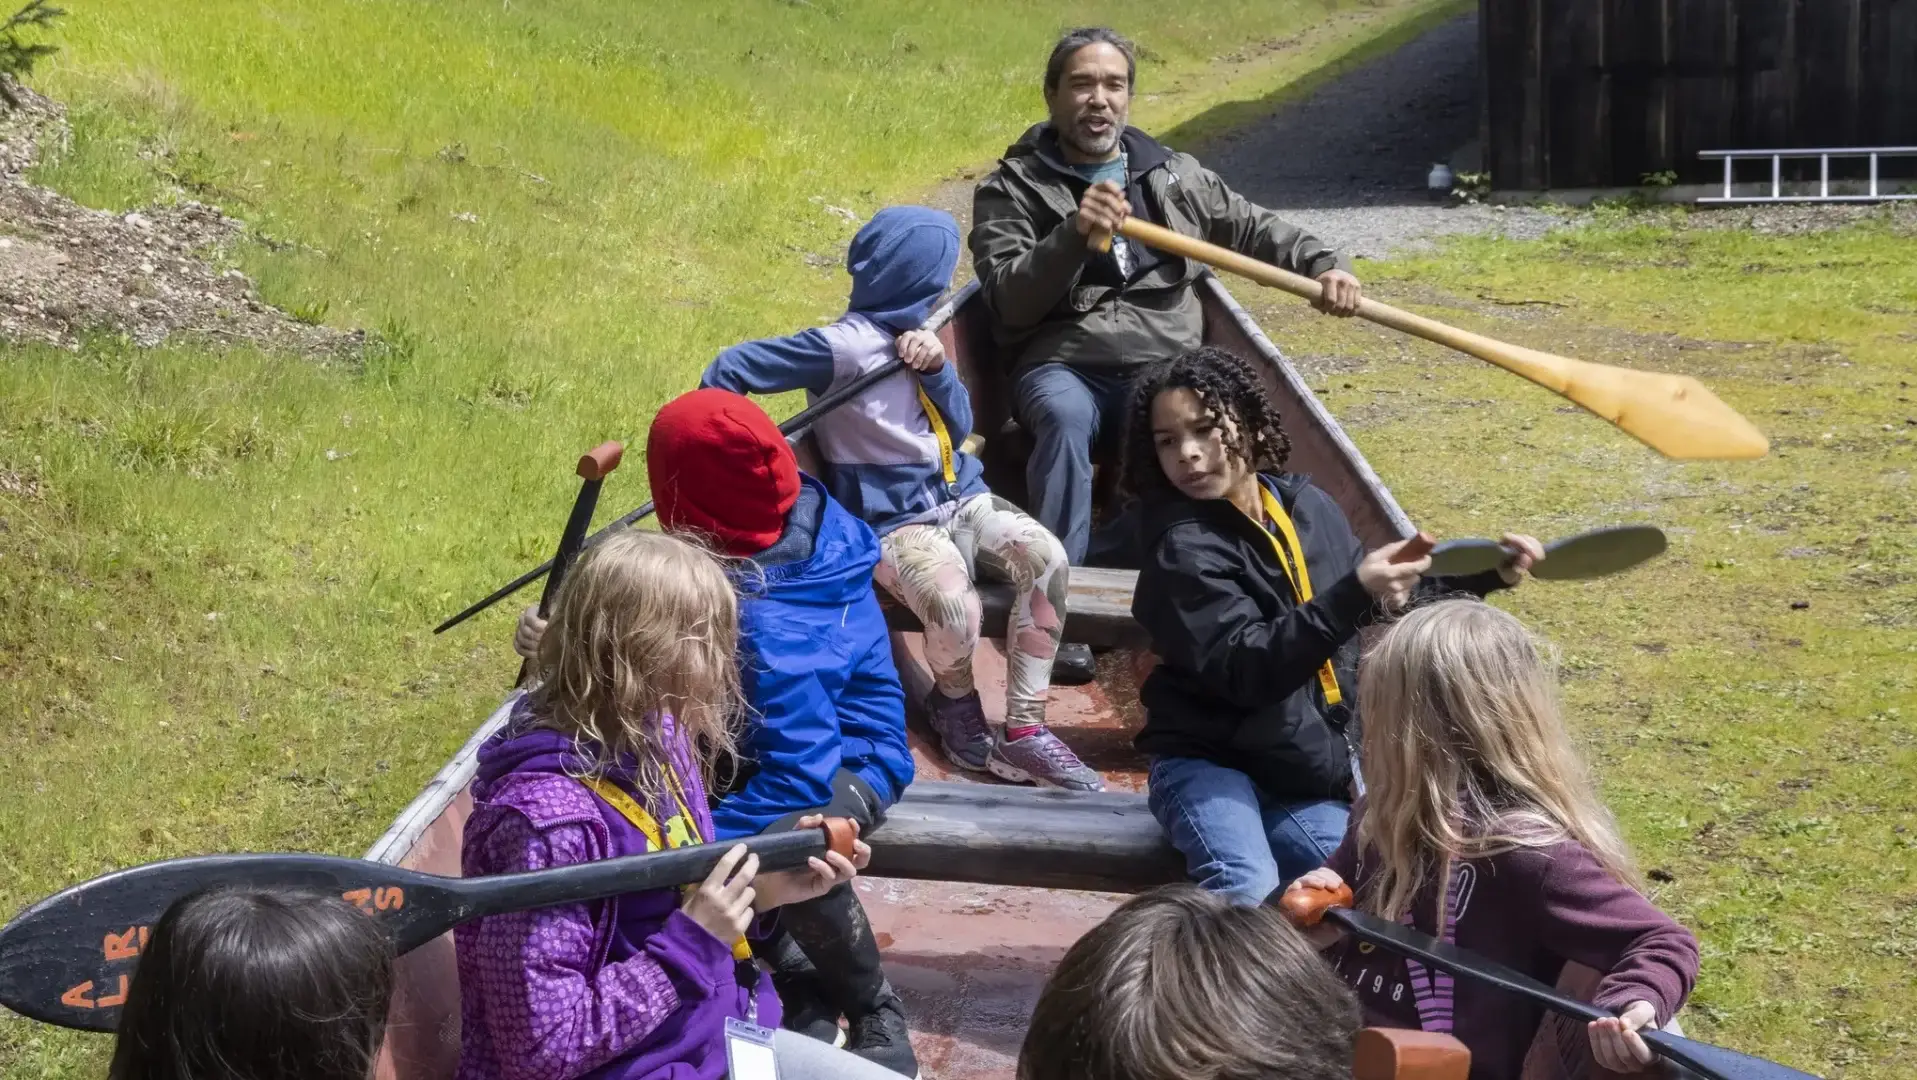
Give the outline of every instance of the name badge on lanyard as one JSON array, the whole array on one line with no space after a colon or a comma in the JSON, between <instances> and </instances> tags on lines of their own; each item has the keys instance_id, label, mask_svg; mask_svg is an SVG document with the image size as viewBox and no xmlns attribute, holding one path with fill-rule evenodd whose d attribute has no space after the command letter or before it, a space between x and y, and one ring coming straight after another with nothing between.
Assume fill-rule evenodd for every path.
<instances>
[{"instance_id":1,"label":"name badge on lanyard","mask_svg":"<svg viewBox=\"0 0 1917 1080\"><path fill-rule=\"evenodd\" d=\"M724 1036L727 1050L729 1080L779 1080L779 1072L773 1044L773 1031L730 1017L725 1022Z\"/></svg>"}]
</instances>

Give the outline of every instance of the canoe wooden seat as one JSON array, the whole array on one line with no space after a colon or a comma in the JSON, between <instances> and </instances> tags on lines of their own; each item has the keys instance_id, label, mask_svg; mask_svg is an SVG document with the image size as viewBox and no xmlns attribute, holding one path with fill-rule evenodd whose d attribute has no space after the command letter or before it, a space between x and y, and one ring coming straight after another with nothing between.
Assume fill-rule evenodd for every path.
<instances>
[{"instance_id":1,"label":"canoe wooden seat","mask_svg":"<svg viewBox=\"0 0 1917 1080\"><path fill-rule=\"evenodd\" d=\"M1142 793L1080 793L982 783L925 781L912 784L869 838L873 851L869 873L890 878L1131 893L1186 879L1183 857L1167 842Z\"/></svg>"},{"instance_id":2,"label":"canoe wooden seat","mask_svg":"<svg viewBox=\"0 0 1917 1080\"><path fill-rule=\"evenodd\" d=\"M1072 567L1064 640L1105 648L1149 645L1147 636L1131 614L1131 600L1137 577L1136 571ZM978 585L983 611L983 623L988 637L1001 634L1015 597L1010 585L982 580ZM896 631L915 632L923 626L912 612L881 589L879 593L889 626Z\"/></svg>"}]
</instances>

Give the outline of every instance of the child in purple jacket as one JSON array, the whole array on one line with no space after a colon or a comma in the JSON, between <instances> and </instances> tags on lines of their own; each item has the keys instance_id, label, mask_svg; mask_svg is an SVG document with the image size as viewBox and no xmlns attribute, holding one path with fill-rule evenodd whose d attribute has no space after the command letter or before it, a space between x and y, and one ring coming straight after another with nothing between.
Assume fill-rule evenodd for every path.
<instances>
[{"instance_id":1,"label":"child in purple jacket","mask_svg":"<svg viewBox=\"0 0 1917 1080\"><path fill-rule=\"evenodd\" d=\"M482 747L472 814L463 831L462 870L467 877L538 870L701 843L714 836L705 787L713 759L734 745L729 722L738 709L737 606L733 587L714 557L680 538L632 530L613 536L583 556L562 587L536 659L538 682L502 731ZM729 1018L776 1030L781 1007L744 937L755 914L816 897L853 878L870 854L861 841L854 861L833 853L802 870L756 876L757 859L736 846L697 890L651 890L590 904L574 904L485 918L455 934L463 1012L458 1080L720 1080L728 1071L725 1029ZM854 1056L791 1032L775 1032L772 1045L784 1080L894 1076Z\"/></svg>"},{"instance_id":2,"label":"child in purple jacket","mask_svg":"<svg viewBox=\"0 0 1917 1080\"><path fill-rule=\"evenodd\" d=\"M1414 610L1391 627L1365 659L1360 677L1363 765L1370 786L1330 862L1289 887L1333 889L1350 880L1359 909L1404 923L1551 984L1573 963L1601 973L1592 1002L1620 1018L1592 1022L1582 1040L1550 1032L1561 1059L1546 1067L1555 1076L1586 1077L1592 1063L1614 1072L1638 1072L1654 1060L1638 1030L1668 1025L1695 983L1699 957L1696 938L1647 899L1614 821L1600 801L1558 715L1555 680L1518 620L1478 600L1446 600ZM1545 1018L1540 1006L1482 984L1462 980L1367 945L1338 940L1328 925L1317 928L1364 1007L1367 1024L1450 1033L1470 1047L1473 1080L1518 1080Z\"/></svg>"}]
</instances>

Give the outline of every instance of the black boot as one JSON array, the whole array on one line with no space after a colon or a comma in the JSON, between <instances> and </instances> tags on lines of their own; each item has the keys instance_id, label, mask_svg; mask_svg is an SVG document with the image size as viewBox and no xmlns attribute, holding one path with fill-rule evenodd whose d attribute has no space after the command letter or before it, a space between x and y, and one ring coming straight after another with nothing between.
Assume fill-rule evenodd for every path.
<instances>
[{"instance_id":1,"label":"black boot","mask_svg":"<svg viewBox=\"0 0 1917 1080\"><path fill-rule=\"evenodd\" d=\"M840 1011L831 1005L816 968L789 933L781 933L763 952L771 970L771 977L782 1006L782 1027L834 1046L844 1046L846 1037L839 1023Z\"/></svg>"},{"instance_id":2,"label":"black boot","mask_svg":"<svg viewBox=\"0 0 1917 1080\"><path fill-rule=\"evenodd\" d=\"M830 1006L851 1021L847 1050L906 1077L918 1077L919 1067L910 1043L903 1004L882 973L878 945L853 887L847 883L814 900L781 908L781 924L814 965L817 982Z\"/></svg>"},{"instance_id":3,"label":"black boot","mask_svg":"<svg viewBox=\"0 0 1917 1080\"><path fill-rule=\"evenodd\" d=\"M1092 651L1088 645L1068 642L1060 645L1057 649L1051 671L1051 680L1054 685L1075 686L1091 683L1096 678L1096 666Z\"/></svg>"}]
</instances>

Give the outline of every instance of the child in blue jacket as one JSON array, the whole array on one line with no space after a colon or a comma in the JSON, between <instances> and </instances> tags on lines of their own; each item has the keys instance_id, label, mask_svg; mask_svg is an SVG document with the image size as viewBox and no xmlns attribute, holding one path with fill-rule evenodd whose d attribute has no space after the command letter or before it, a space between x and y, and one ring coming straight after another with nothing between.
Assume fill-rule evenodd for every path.
<instances>
[{"instance_id":1,"label":"child in blue jacket","mask_svg":"<svg viewBox=\"0 0 1917 1080\"><path fill-rule=\"evenodd\" d=\"M1044 725L1048 694L1066 612L1070 573L1063 545L1035 520L987 489L979 461L961 448L974 422L968 393L935 334L920 328L950 282L959 252L958 228L950 215L927 207L901 206L883 209L853 238L846 261L853 283L846 314L830 325L727 348L706 370L701 385L745 393L780 393L804 388L814 400L899 358L909 367L817 420L811 430L827 466L823 477L833 497L878 532L881 554L875 581L917 614L935 686L925 705L946 757L962 769L991 772L1007 780L1082 791L1101 790L1102 780ZM1005 631L1007 690L1003 728L989 726L974 681L972 663L981 635L982 606L975 582L981 575L1011 582L1016 596Z\"/></svg>"},{"instance_id":2,"label":"child in blue jacket","mask_svg":"<svg viewBox=\"0 0 1917 1080\"><path fill-rule=\"evenodd\" d=\"M647 439L647 470L660 524L673 533L697 536L734 561L731 573L740 597L740 675L747 708L739 768L718 794L713 820L718 840L792 828L801 816L815 812L854 818L868 834L913 779L914 769L904 730L904 699L872 580L880 549L873 531L831 497L820 481L800 473L790 447L766 413L748 398L716 388L684 394L659 410ZM918 1075L902 1003L881 972L879 950L856 894L847 884L818 899L781 908L782 938L769 953L786 1027L836 1042L840 1016L849 1020L848 1050L908 1077ZM531 607L522 615L515 645L523 655L534 653L545 626Z\"/></svg>"}]
</instances>

